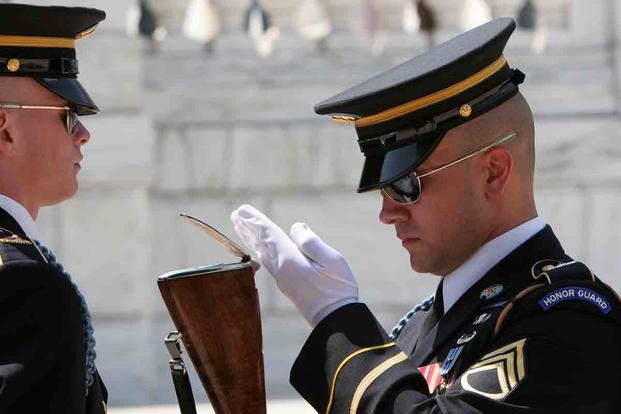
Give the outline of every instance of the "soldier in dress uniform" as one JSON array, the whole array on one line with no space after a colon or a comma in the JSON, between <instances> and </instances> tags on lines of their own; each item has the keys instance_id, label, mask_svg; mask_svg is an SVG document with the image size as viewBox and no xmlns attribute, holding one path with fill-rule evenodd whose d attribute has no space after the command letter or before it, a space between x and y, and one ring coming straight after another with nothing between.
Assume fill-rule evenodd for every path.
<instances>
[{"instance_id":1,"label":"soldier in dress uniform","mask_svg":"<svg viewBox=\"0 0 621 414\"><path fill-rule=\"evenodd\" d=\"M75 50L75 42L93 32L97 24L105 18L105 13L97 9L0 4L0 413L102 413L106 411L107 392L96 370L93 331L90 314L82 294L39 235L35 221L41 207L59 203L73 196L77 190L77 176L82 158L81 147L89 141L90 134L77 117L98 113L98 108L77 79L78 67Z\"/></svg>"},{"instance_id":2,"label":"soldier in dress uniform","mask_svg":"<svg viewBox=\"0 0 621 414\"><path fill-rule=\"evenodd\" d=\"M291 384L320 413L621 413L621 352L619 296L584 265L567 256L551 229L537 214L533 195L534 155L534 125L529 105L517 89L526 76L510 66L502 52L516 24L509 18L498 18L442 44L402 64L318 104L314 111L354 124L365 159L359 191L379 190L383 202L379 220L394 227L415 271L441 275L435 295L409 311L391 332L386 332L363 303L358 302L358 286L344 258L301 223L293 224L290 237L258 210L244 204L231 216L237 234L257 252L258 259L274 277L280 290L291 299L313 329L291 371Z\"/></svg>"}]
</instances>

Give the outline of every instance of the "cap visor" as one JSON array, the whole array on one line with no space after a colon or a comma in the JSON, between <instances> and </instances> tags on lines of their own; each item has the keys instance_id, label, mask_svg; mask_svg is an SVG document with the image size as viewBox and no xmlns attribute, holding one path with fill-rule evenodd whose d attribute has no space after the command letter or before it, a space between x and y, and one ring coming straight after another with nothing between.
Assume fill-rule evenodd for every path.
<instances>
[{"instance_id":1,"label":"cap visor","mask_svg":"<svg viewBox=\"0 0 621 414\"><path fill-rule=\"evenodd\" d=\"M76 108L78 115L87 115L99 113L99 109L87 92L77 79L69 78L35 78L39 83L55 94L67 100L69 106L73 106Z\"/></svg>"},{"instance_id":2,"label":"cap visor","mask_svg":"<svg viewBox=\"0 0 621 414\"><path fill-rule=\"evenodd\" d=\"M371 153L366 155L362 173L358 189L359 193L376 189L389 184L410 173L422 163L431 153L444 136L444 131L434 136L416 141L410 144L384 152Z\"/></svg>"}]
</instances>

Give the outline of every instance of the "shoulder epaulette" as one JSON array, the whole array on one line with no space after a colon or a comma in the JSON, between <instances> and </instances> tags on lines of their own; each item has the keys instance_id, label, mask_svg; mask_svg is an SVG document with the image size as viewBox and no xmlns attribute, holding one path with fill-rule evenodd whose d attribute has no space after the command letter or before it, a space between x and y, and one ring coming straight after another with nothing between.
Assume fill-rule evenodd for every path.
<instances>
[{"instance_id":1,"label":"shoulder epaulette","mask_svg":"<svg viewBox=\"0 0 621 414\"><path fill-rule=\"evenodd\" d=\"M547 259L539 261L532 266L531 271L531 275L535 281L546 282L550 285L554 283L562 282L570 279L575 280L590 280L595 282L596 278L589 268L584 263L576 261L572 261L564 263L557 260L551 260Z\"/></svg>"},{"instance_id":2,"label":"shoulder epaulette","mask_svg":"<svg viewBox=\"0 0 621 414\"><path fill-rule=\"evenodd\" d=\"M1 265L11 262L27 260L42 261L46 261L33 242L29 239L13 232L5 228L0 227L0 265Z\"/></svg>"},{"instance_id":3,"label":"shoulder epaulette","mask_svg":"<svg viewBox=\"0 0 621 414\"><path fill-rule=\"evenodd\" d=\"M571 303L582 304L582 308L607 316L614 309L621 308L621 300L616 292L598 279L595 275L584 263L573 261L565 263L551 260L536 262L531 269L531 275L535 283L523 289L506 304L498 317L494 331L494 336L500 332L507 317L517 304L527 298L537 305L532 308L537 311L544 312L554 309L559 305Z\"/></svg>"}]
</instances>

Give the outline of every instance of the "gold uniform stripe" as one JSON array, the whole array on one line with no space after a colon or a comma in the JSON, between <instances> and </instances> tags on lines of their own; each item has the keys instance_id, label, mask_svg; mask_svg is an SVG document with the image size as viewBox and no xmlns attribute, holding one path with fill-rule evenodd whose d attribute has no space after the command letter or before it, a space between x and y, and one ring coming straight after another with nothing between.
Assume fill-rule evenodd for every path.
<instances>
[{"instance_id":1,"label":"gold uniform stripe","mask_svg":"<svg viewBox=\"0 0 621 414\"><path fill-rule=\"evenodd\" d=\"M0 35L0 46L21 47L34 47L57 48L75 48L75 39L69 38L49 37L27 36Z\"/></svg>"},{"instance_id":2,"label":"gold uniform stripe","mask_svg":"<svg viewBox=\"0 0 621 414\"><path fill-rule=\"evenodd\" d=\"M350 414L356 414L360 402L364 393L374 380L376 379L387 370L393 366L407 359L407 357L402 351L400 353L383 362L367 374L360 383L355 391L350 409Z\"/></svg>"},{"instance_id":3,"label":"gold uniform stripe","mask_svg":"<svg viewBox=\"0 0 621 414\"><path fill-rule=\"evenodd\" d=\"M361 118L355 121L355 127L364 127L388 121L453 97L489 78L500 70L507 62L503 55L493 63L479 72L460 82L442 90L426 96L386 110L376 114Z\"/></svg>"},{"instance_id":4,"label":"gold uniform stripe","mask_svg":"<svg viewBox=\"0 0 621 414\"><path fill-rule=\"evenodd\" d=\"M460 383L464 390L474 392L482 395L488 398L497 400L505 398L526 376L526 371L524 353L524 345L527 339L522 339L487 354L465 372L461 377ZM473 375L479 374L486 371L491 371L496 377L497 383L500 389L500 393L492 393L484 391L478 388L471 383L470 378Z\"/></svg>"},{"instance_id":5,"label":"gold uniform stripe","mask_svg":"<svg viewBox=\"0 0 621 414\"><path fill-rule=\"evenodd\" d=\"M484 361L495 356L509 352L515 349L521 354L526 340L526 338L519 340L493 351L481 357L480 361Z\"/></svg>"},{"instance_id":6,"label":"gold uniform stripe","mask_svg":"<svg viewBox=\"0 0 621 414\"><path fill-rule=\"evenodd\" d=\"M394 342L384 344L380 345L361 349L351 354L344 359L339 365L335 371L332 382L329 400L326 410L326 414L329 414L333 401L335 389L335 385L337 380L338 375L345 364L351 360L352 358L365 352L392 347L397 344Z\"/></svg>"}]
</instances>

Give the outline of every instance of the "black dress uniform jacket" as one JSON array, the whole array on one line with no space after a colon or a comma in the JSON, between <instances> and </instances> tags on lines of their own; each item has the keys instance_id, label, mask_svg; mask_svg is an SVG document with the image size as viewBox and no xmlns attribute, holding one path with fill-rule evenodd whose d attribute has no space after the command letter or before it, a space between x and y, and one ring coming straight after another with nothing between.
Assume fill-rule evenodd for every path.
<instances>
[{"instance_id":1,"label":"black dress uniform jacket","mask_svg":"<svg viewBox=\"0 0 621 414\"><path fill-rule=\"evenodd\" d=\"M0 208L0 413L34 413L93 414L106 412L107 392L98 374L89 388L88 396L85 396L85 351L82 309L76 292L70 281L54 267L48 264L44 257L11 216Z\"/></svg>"},{"instance_id":2,"label":"black dress uniform jacket","mask_svg":"<svg viewBox=\"0 0 621 414\"><path fill-rule=\"evenodd\" d=\"M291 383L319 413L621 413L621 316L619 299L616 293L596 278L586 267L567 256L550 228L546 227L502 260L471 288L443 315L440 285L434 305L427 311L415 313L395 341L391 340L364 304L351 304L336 310L315 327L292 368Z\"/></svg>"}]
</instances>

